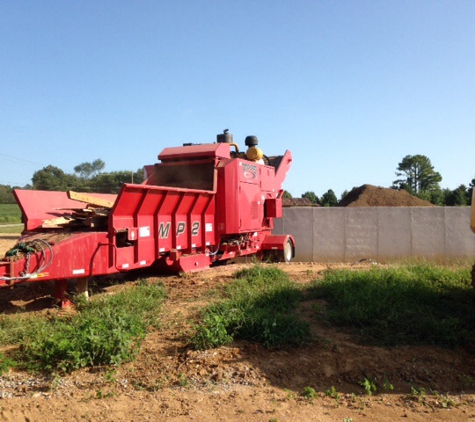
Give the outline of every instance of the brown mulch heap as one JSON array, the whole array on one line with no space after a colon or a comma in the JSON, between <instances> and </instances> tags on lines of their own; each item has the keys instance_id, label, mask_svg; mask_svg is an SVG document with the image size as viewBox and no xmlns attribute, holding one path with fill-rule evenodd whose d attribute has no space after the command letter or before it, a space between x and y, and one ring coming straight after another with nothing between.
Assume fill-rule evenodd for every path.
<instances>
[{"instance_id":1,"label":"brown mulch heap","mask_svg":"<svg viewBox=\"0 0 475 422\"><path fill-rule=\"evenodd\" d=\"M339 202L337 206L342 207L359 207L382 206L399 206L403 207L412 206L435 206L431 203L409 194L406 190L396 190L387 188L378 187L366 184L353 189Z\"/></svg>"},{"instance_id":2,"label":"brown mulch heap","mask_svg":"<svg viewBox=\"0 0 475 422\"><path fill-rule=\"evenodd\" d=\"M283 198L283 202L282 203L284 207L309 206L318 207L319 205L313 203L307 198Z\"/></svg>"}]
</instances>

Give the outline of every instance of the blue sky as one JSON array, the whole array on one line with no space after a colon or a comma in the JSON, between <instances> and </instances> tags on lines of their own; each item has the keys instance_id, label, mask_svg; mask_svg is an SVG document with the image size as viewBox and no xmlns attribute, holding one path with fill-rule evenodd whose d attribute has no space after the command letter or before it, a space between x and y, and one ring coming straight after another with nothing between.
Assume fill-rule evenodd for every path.
<instances>
[{"instance_id":1,"label":"blue sky","mask_svg":"<svg viewBox=\"0 0 475 422\"><path fill-rule=\"evenodd\" d=\"M26 185L35 171L52 164L72 174L74 165L100 158L106 163L105 171L134 170L157 161L157 155L163 148L189 142L214 142L217 134L227 127L243 149L246 135L256 135L266 155L279 155L291 149L294 163L283 186L296 198L308 190L320 195L332 188L339 197L343 191L366 183L388 188L396 178L395 170L405 155L426 154L442 177L441 187L453 189L475 178L475 1L400 0L370 1L238 1L199 0L191 1L6 1L0 3L0 184Z\"/></svg>"}]
</instances>

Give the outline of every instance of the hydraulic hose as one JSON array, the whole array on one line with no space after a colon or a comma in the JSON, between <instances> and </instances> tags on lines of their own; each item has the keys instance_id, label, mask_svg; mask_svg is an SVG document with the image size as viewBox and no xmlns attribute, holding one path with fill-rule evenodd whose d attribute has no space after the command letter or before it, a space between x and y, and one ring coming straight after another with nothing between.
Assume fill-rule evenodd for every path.
<instances>
[{"instance_id":1,"label":"hydraulic hose","mask_svg":"<svg viewBox=\"0 0 475 422\"><path fill-rule=\"evenodd\" d=\"M41 255L37 269L31 273L28 272L29 260L29 256L32 252L27 251L26 258L26 272L20 273L20 277L0 277L0 280L5 281L15 281L26 280L36 276L42 272L51 265L54 257L54 253L53 249L50 244L42 239L38 239L31 241L29 245L40 248ZM50 257L47 262L46 255L46 249L50 252Z\"/></svg>"}]
</instances>

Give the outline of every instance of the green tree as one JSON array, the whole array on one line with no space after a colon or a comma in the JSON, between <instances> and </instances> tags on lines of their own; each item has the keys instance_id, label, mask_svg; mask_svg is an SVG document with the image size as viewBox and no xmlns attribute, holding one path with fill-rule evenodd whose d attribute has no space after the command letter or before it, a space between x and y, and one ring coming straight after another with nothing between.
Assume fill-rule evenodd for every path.
<instances>
[{"instance_id":1,"label":"green tree","mask_svg":"<svg viewBox=\"0 0 475 422\"><path fill-rule=\"evenodd\" d=\"M282 197L286 199L292 199L292 197L291 193L285 190L284 191Z\"/></svg>"},{"instance_id":2,"label":"green tree","mask_svg":"<svg viewBox=\"0 0 475 422\"><path fill-rule=\"evenodd\" d=\"M425 193L429 193L434 190L440 189L439 183L442 181L442 177L440 173L436 172L429 158L423 155L406 155L398 165L396 173L399 178L393 182L393 186L397 189L405 189L410 193L418 196Z\"/></svg>"},{"instance_id":3,"label":"green tree","mask_svg":"<svg viewBox=\"0 0 475 422\"><path fill-rule=\"evenodd\" d=\"M39 190L50 190L65 191L72 190L88 192L113 193L118 193L124 183L130 183L139 184L144 181L144 173L142 167L136 171L119 171L107 173L100 173L100 170L104 168L105 164L103 161L98 159L91 163L83 163L74 167L75 174L69 174L57 167L50 165L34 173L32 180L33 185L32 188Z\"/></svg>"},{"instance_id":4,"label":"green tree","mask_svg":"<svg viewBox=\"0 0 475 422\"><path fill-rule=\"evenodd\" d=\"M143 182L144 178L143 171L140 169L135 172L127 171L118 171L106 173L101 173L97 175L88 181L88 187L91 191L95 192L106 193L118 193L124 183L130 183L139 184Z\"/></svg>"},{"instance_id":5,"label":"green tree","mask_svg":"<svg viewBox=\"0 0 475 422\"><path fill-rule=\"evenodd\" d=\"M8 185L0 185L0 204L15 204L16 202L15 198L13 194L13 189L17 188L16 187L12 187Z\"/></svg>"},{"instance_id":6,"label":"green tree","mask_svg":"<svg viewBox=\"0 0 475 422\"><path fill-rule=\"evenodd\" d=\"M348 190L344 190L340 197L340 201L344 199L348 194L349 193Z\"/></svg>"},{"instance_id":7,"label":"green tree","mask_svg":"<svg viewBox=\"0 0 475 422\"><path fill-rule=\"evenodd\" d=\"M329 189L327 192L322 195L320 203L322 206L331 207L336 206L338 202L338 200L333 190Z\"/></svg>"},{"instance_id":8,"label":"green tree","mask_svg":"<svg viewBox=\"0 0 475 422\"><path fill-rule=\"evenodd\" d=\"M449 189L436 189L432 191L427 195L427 200L431 202L433 204L438 206L442 206L446 205L446 200L447 196L450 191Z\"/></svg>"},{"instance_id":9,"label":"green tree","mask_svg":"<svg viewBox=\"0 0 475 422\"><path fill-rule=\"evenodd\" d=\"M105 163L100 159L95 159L92 163L86 162L80 164L74 167L74 172L81 178L85 179L89 179L95 176L101 172L105 167Z\"/></svg>"},{"instance_id":10,"label":"green tree","mask_svg":"<svg viewBox=\"0 0 475 422\"><path fill-rule=\"evenodd\" d=\"M308 191L301 195L302 198L306 198L310 200L313 204L319 204L319 199L317 195L312 191Z\"/></svg>"},{"instance_id":11,"label":"green tree","mask_svg":"<svg viewBox=\"0 0 475 422\"><path fill-rule=\"evenodd\" d=\"M463 184L454 190L450 191L446 197L446 201L445 205L452 206L466 206L470 204L470 199L467 187Z\"/></svg>"},{"instance_id":12,"label":"green tree","mask_svg":"<svg viewBox=\"0 0 475 422\"><path fill-rule=\"evenodd\" d=\"M32 179L33 189L38 190L57 190L61 191L72 190L79 190L81 183L77 176L65 173L64 171L57 167L49 165L34 173Z\"/></svg>"}]
</instances>

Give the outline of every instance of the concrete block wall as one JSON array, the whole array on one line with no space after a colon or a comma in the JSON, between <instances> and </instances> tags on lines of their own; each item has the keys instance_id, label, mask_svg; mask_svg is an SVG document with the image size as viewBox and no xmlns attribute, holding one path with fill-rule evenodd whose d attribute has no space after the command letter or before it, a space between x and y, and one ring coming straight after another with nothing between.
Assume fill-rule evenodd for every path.
<instances>
[{"instance_id":1,"label":"concrete block wall","mask_svg":"<svg viewBox=\"0 0 475 422\"><path fill-rule=\"evenodd\" d=\"M383 261L412 257L439 259L475 258L475 235L470 228L470 208L466 207L349 207L345 208L331 207L291 207L284 209L284 218L275 220L275 234L293 234L297 244L295 261L308 262L352 262L367 258Z\"/></svg>"}]
</instances>

